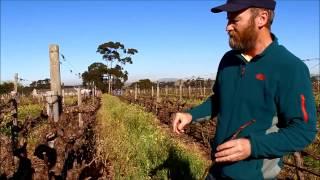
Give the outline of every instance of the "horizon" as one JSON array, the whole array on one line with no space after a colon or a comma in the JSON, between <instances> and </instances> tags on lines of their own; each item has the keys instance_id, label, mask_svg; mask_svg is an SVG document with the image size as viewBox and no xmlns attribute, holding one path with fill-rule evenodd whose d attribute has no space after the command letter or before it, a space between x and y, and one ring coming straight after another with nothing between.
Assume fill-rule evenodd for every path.
<instances>
[{"instance_id":1,"label":"horizon","mask_svg":"<svg viewBox=\"0 0 320 180\"><path fill-rule=\"evenodd\" d=\"M143 79L149 79L153 81L165 78L188 79L195 77L201 77L215 79L218 64L223 54L229 50L228 37L225 31L226 17L225 13L212 14L210 8L224 3L224 1L207 1L203 0L197 1L190 0L186 1L135 1L39 1L15 1L1 0L1 53L0 82L13 80L14 73L18 73L21 78L26 80L21 83L27 84L40 79L50 78L49 67L49 44L55 43L59 45L61 54L67 59L60 64L61 74L61 81L66 84L73 83L82 84L75 74L83 73L89 65L95 62L106 63L96 51L98 45L110 41L118 41L122 43L128 48L135 48L140 52L132 57L133 63L124 67L129 73L128 83ZM318 59L320 55L319 48L319 1L315 0L299 1L290 0L286 1L277 1L277 6L275 12L275 19L272 26L272 32L279 38L279 42L301 59ZM311 74L319 74L319 60L304 61L309 68Z\"/></svg>"}]
</instances>

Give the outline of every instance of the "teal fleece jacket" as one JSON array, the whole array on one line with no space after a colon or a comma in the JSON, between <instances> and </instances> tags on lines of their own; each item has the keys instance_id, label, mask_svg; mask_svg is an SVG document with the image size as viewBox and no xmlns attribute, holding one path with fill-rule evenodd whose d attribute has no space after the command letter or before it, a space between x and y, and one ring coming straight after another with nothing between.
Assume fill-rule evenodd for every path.
<instances>
[{"instance_id":1,"label":"teal fleece jacket","mask_svg":"<svg viewBox=\"0 0 320 180\"><path fill-rule=\"evenodd\" d=\"M238 137L244 137L249 139L251 144L251 156L245 160L234 163L226 164L217 164L215 168L213 176L221 178L244 179L266 179L275 178L280 171L281 161L282 156L291 152L300 151L312 142L317 132L316 125L316 111L309 71L306 65L298 58L291 53L284 47L278 44L277 40L273 35L273 41L261 54L256 56L249 62L244 59L239 52L232 50L226 53L223 57L219 65L216 79L213 89L213 95L200 105L188 111L192 116L192 121L195 122L208 119L217 116L217 128L213 143L211 144L213 153L216 153L216 147L229 139L237 130L241 126L254 119L255 123L245 128Z\"/></svg>"}]
</instances>

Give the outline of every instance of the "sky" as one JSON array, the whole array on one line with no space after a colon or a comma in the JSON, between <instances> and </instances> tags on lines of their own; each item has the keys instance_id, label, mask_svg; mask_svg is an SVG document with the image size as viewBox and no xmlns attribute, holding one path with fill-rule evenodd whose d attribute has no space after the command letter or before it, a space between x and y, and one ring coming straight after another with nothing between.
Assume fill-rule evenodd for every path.
<instances>
[{"instance_id":1,"label":"sky","mask_svg":"<svg viewBox=\"0 0 320 180\"><path fill-rule=\"evenodd\" d=\"M1 64L0 81L12 81L15 73L19 74L23 84L29 84L33 81L50 77L49 62L49 44L59 44L60 53L64 55L66 61L62 61L61 67L61 80L67 85L80 83L81 81L75 74L84 72L91 63L98 62L105 63L100 54L96 53L97 48L100 44L111 41L117 41L123 43L126 48L136 48L139 52L133 57L133 64L129 64L124 67L129 73L129 82L147 78L154 80L165 78L177 78L188 79L196 77L201 77L214 79L220 59L230 48L228 44L228 38L225 28L227 22L225 13L214 14L210 12L211 8L222 4L226 1L218 0L139 0L120 0L116 1L106 0L81 1L71 0L35 0L31 1L25 0L1 0ZM279 42L298 57L302 59L311 59L305 62L312 73L319 73L319 60L313 58L319 58L319 0L277 0L274 22L272 26L272 31L277 37Z\"/></svg>"}]
</instances>

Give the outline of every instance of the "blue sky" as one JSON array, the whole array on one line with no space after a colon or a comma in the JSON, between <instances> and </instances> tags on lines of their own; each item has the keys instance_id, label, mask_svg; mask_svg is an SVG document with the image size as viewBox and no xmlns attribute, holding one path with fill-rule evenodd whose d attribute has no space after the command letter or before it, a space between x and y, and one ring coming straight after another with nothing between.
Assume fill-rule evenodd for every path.
<instances>
[{"instance_id":1,"label":"blue sky","mask_svg":"<svg viewBox=\"0 0 320 180\"><path fill-rule=\"evenodd\" d=\"M1 0L1 81L11 80L16 72L24 79L29 80L21 83L28 84L33 80L49 78L49 59L48 50L49 44L59 44L61 53L65 56L67 62L62 62L61 69L62 81L66 84L73 84L81 81L74 74L84 72L92 62L103 62L101 55L96 53L97 45L110 41L118 41L122 43L128 48L135 48L140 52L133 57L133 64L124 66L129 73L129 81L145 78L156 80L162 78L189 78L196 76L215 78L218 63L225 52L229 50L228 39L225 29L226 17L225 13L214 14L210 12L210 8L225 3L220 0L203 1L187 0L166 1L162 0L145 1L77 1L73 0L63 1L43 1L37 0L31 1ZM319 58L319 0L277 0L276 15L272 30L278 38L279 42L301 59ZM312 73L318 73L318 61L306 61Z\"/></svg>"}]
</instances>

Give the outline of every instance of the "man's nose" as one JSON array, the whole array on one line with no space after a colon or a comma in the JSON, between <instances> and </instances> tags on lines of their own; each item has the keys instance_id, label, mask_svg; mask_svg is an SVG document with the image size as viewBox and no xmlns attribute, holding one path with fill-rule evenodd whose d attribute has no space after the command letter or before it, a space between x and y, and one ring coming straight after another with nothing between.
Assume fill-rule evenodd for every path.
<instances>
[{"instance_id":1,"label":"man's nose","mask_svg":"<svg viewBox=\"0 0 320 180\"><path fill-rule=\"evenodd\" d=\"M229 21L226 26L226 31L229 32L233 30L233 26Z\"/></svg>"}]
</instances>

